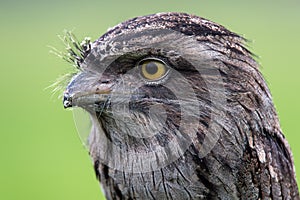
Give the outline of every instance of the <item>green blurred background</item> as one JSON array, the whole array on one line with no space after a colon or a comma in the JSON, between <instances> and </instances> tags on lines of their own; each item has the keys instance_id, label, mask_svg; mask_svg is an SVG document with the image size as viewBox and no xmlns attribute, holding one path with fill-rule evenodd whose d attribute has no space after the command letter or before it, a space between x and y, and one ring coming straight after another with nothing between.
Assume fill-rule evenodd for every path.
<instances>
[{"instance_id":1,"label":"green blurred background","mask_svg":"<svg viewBox=\"0 0 300 200\"><path fill-rule=\"evenodd\" d=\"M249 45L251 50L260 57L261 68L271 90L280 119L282 128L292 148L298 174L298 182L300 182L300 147L297 143L300 138L299 132L300 94L299 62L300 44L300 0L281 1L261 0L249 1L215 1L201 0L181 1L177 0L151 1L136 0L132 1L84 1L36 0L18 1L14 0L5 2L0 1L0 54L1 60L0 89L1 93L0 114L0 199L7 200L25 199L62 200L98 200L103 198L94 174L88 154L77 135L73 120L72 112L63 110L62 101L55 96L51 98L51 90L45 89L57 78L71 69L70 65L50 54L47 45L63 48L58 38L57 34L62 34L64 29L73 30L80 40L87 35L94 40L104 33L107 29L122 21L136 16L165 11L176 11L192 13L215 21L253 41Z\"/></svg>"}]
</instances>

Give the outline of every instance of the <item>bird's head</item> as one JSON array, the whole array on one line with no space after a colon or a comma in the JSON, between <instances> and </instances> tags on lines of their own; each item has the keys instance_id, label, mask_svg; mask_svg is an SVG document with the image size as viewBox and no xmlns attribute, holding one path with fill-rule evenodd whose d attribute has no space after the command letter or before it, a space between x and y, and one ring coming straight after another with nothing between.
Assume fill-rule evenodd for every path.
<instances>
[{"instance_id":1,"label":"bird's head","mask_svg":"<svg viewBox=\"0 0 300 200\"><path fill-rule=\"evenodd\" d=\"M163 13L133 19L120 24L110 30L89 46L78 61L79 73L72 78L64 93L64 108L80 107L88 111L91 117L92 127L89 139L90 152L93 158L99 160L115 169L136 172L149 171L163 167L183 155L187 148L192 144L196 146L200 157L207 155L217 142L221 132L226 126L228 95L233 95L229 90L242 90L243 75L251 72L256 73L256 63L244 47L242 38L221 26L199 17L177 13ZM244 66L239 68L241 73L237 74L231 69Z\"/></svg>"}]
</instances>

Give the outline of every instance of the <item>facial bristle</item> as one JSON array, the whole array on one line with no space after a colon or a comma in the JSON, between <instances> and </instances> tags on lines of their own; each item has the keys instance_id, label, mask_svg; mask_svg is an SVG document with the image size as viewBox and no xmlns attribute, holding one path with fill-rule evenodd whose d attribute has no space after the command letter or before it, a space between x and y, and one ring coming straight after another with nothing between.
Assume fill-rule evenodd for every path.
<instances>
[{"instance_id":1,"label":"facial bristle","mask_svg":"<svg viewBox=\"0 0 300 200\"><path fill-rule=\"evenodd\" d=\"M74 34L70 31L64 31L64 35L60 35L58 36L63 43L65 47L65 51L60 51L55 48L51 47L51 52L68 62L78 69L80 69L80 65L84 60L90 51L91 49L91 39L88 37L86 37L80 42Z\"/></svg>"}]
</instances>

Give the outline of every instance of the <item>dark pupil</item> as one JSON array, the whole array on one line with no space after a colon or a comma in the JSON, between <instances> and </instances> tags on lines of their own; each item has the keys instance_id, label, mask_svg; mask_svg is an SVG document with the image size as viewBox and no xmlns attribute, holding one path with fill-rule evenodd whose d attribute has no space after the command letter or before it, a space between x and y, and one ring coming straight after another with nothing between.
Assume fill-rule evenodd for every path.
<instances>
[{"instance_id":1,"label":"dark pupil","mask_svg":"<svg viewBox=\"0 0 300 200\"><path fill-rule=\"evenodd\" d=\"M145 71L146 69L147 73L152 74L152 75L156 73L157 73L158 69L157 65L153 62L148 62L150 63L146 64Z\"/></svg>"}]
</instances>

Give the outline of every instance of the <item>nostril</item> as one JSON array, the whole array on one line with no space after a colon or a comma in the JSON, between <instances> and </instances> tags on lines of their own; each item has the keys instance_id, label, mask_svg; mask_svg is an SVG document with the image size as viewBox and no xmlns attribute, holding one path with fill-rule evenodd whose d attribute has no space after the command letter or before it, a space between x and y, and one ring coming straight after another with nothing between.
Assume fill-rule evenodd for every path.
<instances>
[{"instance_id":1,"label":"nostril","mask_svg":"<svg viewBox=\"0 0 300 200\"><path fill-rule=\"evenodd\" d=\"M103 84L107 84L111 81L107 79L105 80L104 80L99 81Z\"/></svg>"},{"instance_id":2,"label":"nostril","mask_svg":"<svg viewBox=\"0 0 300 200\"><path fill-rule=\"evenodd\" d=\"M72 100L71 96L67 93L65 93L63 98L63 102L64 108L67 108L72 107Z\"/></svg>"}]
</instances>

